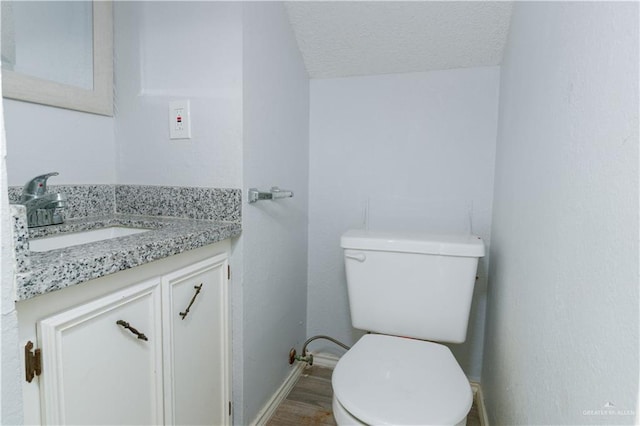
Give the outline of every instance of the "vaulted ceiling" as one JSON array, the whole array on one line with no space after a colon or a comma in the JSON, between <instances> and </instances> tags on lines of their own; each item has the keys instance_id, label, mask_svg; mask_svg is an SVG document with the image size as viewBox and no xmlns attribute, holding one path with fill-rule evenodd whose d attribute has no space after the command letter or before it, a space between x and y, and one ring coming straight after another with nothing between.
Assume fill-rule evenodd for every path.
<instances>
[{"instance_id":1,"label":"vaulted ceiling","mask_svg":"<svg viewBox=\"0 0 640 426\"><path fill-rule=\"evenodd\" d=\"M507 1L330 1L323 2L308 1L286 2L288 14L309 74L311 78L327 78L362 75L412 72L444 69L498 65L501 61L509 26L512 3Z\"/></svg>"}]
</instances>

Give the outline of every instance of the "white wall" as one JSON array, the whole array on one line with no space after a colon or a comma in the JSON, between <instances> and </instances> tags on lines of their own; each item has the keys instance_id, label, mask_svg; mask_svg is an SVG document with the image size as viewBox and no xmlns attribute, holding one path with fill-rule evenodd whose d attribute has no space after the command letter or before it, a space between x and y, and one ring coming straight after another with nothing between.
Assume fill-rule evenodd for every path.
<instances>
[{"instance_id":1,"label":"white wall","mask_svg":"<svg viewBox=\"0 0 640 426\"><path fill-rule=\"evenodd\" d=\"M235 418L236 424L248 424L282 383L290 371L288 356L290 347L299 348L306 338L308 178L309 132L309 81L282 3L258 2L243 4L243 59L244 105L243 190L245 201L248 188L255 187L266 190L275 185L294 191L294 198L275 201L264 201L243 205L243 288L244 418Z\"/></svg>"},{"instance_id":2,"label":"white wall","mask_svg":"<svg viewBox=\"0 0 640 426\"><path fill-rule=\"evenodd\" d=\"M116 157L114 135L114 118L7 99L3 99L7 142L7 163L8 185L13 186L22 186L31 178L47 172L58 171L61 175L51 178L49 184L106 184L115 182L115 161Z\"/></svg>"},{"instance_id":3,"label":"white wall","mask_svg":"<svg viewBox=\"0 0 640 426\"><path fill-rule=\"evenodd\" d=\"M0 357L1 362L0 377L1 400L0 405L0 423L4 425L18 425L23 423L23 405L21 389L22 378L20 374L23 370L20 362L17 317L14 301L15 260L13 239L11 230L12 224L9 214L9 203L7 195L6 144L3 108L0 104L0 224L0 239L1 245L0 268L0 334L1 338L0 345L1 350ZM2 91L0 86L0 96Z\"/></svg>"},{"instance_id":4,"label":"white wall","mask_svg":"<svg viewBox=\"0 0 640 426\"><path fill-rule=\"evenodd\" d=\"M199 186L241 188L242 176L242 22L241 4L229 2L114 2L115 41L115 138L117 145L117 183L183 186ZM192 140L169 140L169 101L190 99Z\"/></svg>"},{"instance_id":5,"label":"white wall","mask_svg":"<svg viewBox=\"0 0 640 426\"><path fill-rule=\"evenodd\" d=\"M638 172L639 42L638 3L579 2L573 3L527 2L515 4L505 59L502 66L499 135L497 149L488 314L482 382L491 424L633 424L633 415L617 415L617 411L637 411L639 335L638 322ZM614 410L614 415L591 415L598 410Z\"/></svg>"},{"instance_id":6,"label":"white wall","mask_svg":"<svg viewBox=\"0 0 640 426\"><path fill-rule=\"evenodd\" d=\"M342 255L339 245L340 235L349 228L363 228L364 205L369 204L368 223L370 229L395 229L474 233L481 236L489 247L495 142L496 138L499 68L492 67L311 81L309 245L308 335L328 334L351 345L360 334L351 328ZM450 346L467 374L476 380L480 375L484 322L487 261L481 260L466 344ZM332 344L312 343L311 350L341 353Z\"/></svg>"}]
</instances>

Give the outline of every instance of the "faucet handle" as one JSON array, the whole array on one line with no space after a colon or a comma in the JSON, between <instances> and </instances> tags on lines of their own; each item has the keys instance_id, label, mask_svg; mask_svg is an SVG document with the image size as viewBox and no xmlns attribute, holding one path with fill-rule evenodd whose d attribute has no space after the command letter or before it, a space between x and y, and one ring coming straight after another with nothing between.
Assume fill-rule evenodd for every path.
<instances>
[{"instance_id":1,"label":"faucet handle","mask_svg":"<svg viewBox=\"0 0 640 426\"><path fill-rule=\"evenodd\" d=\"M47 187L46 187L48 178L50 177L59 175L59 172L52 172L37 176L32 179L26 183L23 189L22 194L22 202L27 201L41 196L45 194Z\"/></svg>"}]
</instances>

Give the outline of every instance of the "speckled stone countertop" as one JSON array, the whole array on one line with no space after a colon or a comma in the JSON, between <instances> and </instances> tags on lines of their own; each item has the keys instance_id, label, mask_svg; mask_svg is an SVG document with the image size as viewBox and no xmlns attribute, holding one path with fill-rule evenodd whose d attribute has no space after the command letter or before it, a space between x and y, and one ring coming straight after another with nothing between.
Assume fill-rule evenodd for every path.
<instances>
[{"instance_id":1,"label":"speckled stone countertop","mask_svg":"<svg viewBox=\"0 0 640 426\"><path fill-rule=\"evenodd\" d=\"M59 289L77 284L173 255L204 246L239 235L242 226L238 223L191 219L119 214L72 219L63 224L27 230L23 222L24 207L12 205L15 223L14 239L16 247L17 274L16 293L17 300L24 300ZM91 230L112 226L118 226L150 229L152 231L44 252L29 252L28 239L64 233Z\"/></svg>"}]
</instances>

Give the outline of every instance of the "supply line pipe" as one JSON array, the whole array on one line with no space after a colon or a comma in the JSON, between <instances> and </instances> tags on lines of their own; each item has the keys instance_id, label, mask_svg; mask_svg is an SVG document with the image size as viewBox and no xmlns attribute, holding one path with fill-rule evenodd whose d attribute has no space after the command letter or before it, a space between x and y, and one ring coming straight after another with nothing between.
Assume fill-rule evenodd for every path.
<instances>
[{"instance_id":1,"label":"supply line pipe","mask_svg":"<svg viewBox=\"0 0 640 426\"><path fill-rule=\"evenodd\" d=\"M302 350L302 355L296 355L296 351L295 348L291 348L289 355L289 364L293 364L294 360L307 362L310 366L313 365L313 355L311 354L307 355L307 348L308 344L315 340L320 339L328 340L337 345L345 349L345 350L349 350L351 347L329 336L323 335L316 335L306 340L304 344Z\"/></svg>"}]
</instances>

